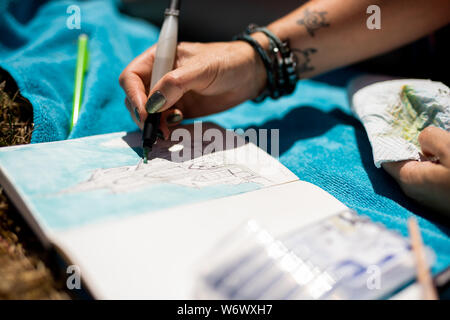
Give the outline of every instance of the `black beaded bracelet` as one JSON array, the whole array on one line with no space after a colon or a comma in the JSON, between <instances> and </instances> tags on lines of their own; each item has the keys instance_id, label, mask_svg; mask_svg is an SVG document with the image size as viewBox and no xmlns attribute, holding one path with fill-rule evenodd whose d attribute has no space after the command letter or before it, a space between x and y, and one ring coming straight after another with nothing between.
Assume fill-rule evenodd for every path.
<instances>
[{"instance_id":1,"label":"black beaded bracelet","mask_svg":"<svg viewBox=\"0 0 450 320\"><path fill-rule=\"evenodd\" d=\"M275 99L280 98L283 94L282 89L285 83L285 76L284 71L282 67L284 58L283 53L279 49L281 46L281 41L268 30L268 29L260 27L254 24L250 24L245 31L249 34L260 32L266 35L269 41L270 47L270 51L272 58L272 63L271 61L272 68L275 78L276 88L275 92L272 93L271 97Z\"/></svg>"}]
</instances>

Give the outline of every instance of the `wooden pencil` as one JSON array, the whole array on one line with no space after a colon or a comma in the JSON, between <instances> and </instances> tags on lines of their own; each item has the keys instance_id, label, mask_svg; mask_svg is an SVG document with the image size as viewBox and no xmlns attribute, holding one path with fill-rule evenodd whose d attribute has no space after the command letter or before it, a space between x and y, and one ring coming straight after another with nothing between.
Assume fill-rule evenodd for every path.
<instances>
[{"instance_id":1,"label":"wooden pencil","mask_svg":"<svg viewBox=\"0 0 450 320\"><path fill-rule=\"evenodd\" d=\"M413 252L415 256L417 272L417 278L419 283L422 287L423 293L423 298L426 300L437 300L438 298L436 290L433 284L433 282L426 259L425 252L419 228L416 219L412 217L408 221L408 225L412 248Z\"/></svg>"}]
</instances>

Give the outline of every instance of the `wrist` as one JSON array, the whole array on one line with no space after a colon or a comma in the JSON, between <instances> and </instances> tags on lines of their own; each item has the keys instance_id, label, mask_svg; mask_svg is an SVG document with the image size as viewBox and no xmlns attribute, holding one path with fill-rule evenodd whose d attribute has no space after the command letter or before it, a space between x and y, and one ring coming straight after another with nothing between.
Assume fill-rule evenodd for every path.
<instances>
[{"instance_id":1,"label":"wrist","mask_svg":"<svg viewBox=\"0 0 450 320\"><path fill-rule=\"evenodd\" d=\"M248 98L249 100L253 99L257 97L263 92L267 85L267 72L263 62L260 56L256 50L249 44L247 42L238 40L237 43L239 43L241 49L241 53L244 57L244 61L245 67L241 70L245 70L245 83L248 83L247 88L249 88ZM269 42L265 43L263 42L267 39L256 37L253 38L266 50L269 46Z\"/></svg>"}]
</instances>

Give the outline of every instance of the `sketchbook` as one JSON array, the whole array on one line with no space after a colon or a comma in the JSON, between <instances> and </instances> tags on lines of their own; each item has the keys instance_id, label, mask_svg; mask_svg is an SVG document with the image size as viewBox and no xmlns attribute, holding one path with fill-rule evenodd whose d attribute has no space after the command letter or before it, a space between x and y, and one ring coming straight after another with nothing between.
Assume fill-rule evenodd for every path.
<instances>
[{"instance_id":1,"label":"sketchbook","mask_svg":"<svg viewBox=\"0 0 450 320\"><path fill-rule=\"evenodd\" d=\"M147 164L142 162L140 133L119 132L64 141L0 148L0 183L32 229L46 248L55 248L65 259L68 265L76 266L90 294L99 299L190 299L195 297L200 282L198 269L212 263L208 257L219 241L247 222L255 220L264 225L275 235L286 234L348 210L346 206L318 187L300 180L277 160L241 136L210 124L206 126L232 138L233 143L220 143L211 148L211 141L195 132L195 123L180 128L192 134L192 138L158 141Z\"/></svg>"}]
</instances>

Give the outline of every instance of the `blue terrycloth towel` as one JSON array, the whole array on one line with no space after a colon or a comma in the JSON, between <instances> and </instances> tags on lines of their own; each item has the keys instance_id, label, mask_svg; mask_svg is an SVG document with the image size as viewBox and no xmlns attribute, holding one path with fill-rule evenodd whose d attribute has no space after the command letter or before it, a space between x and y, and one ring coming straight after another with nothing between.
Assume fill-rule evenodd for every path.
<instances>
[{"instance_id":1,"label":"blue terrycloth towel","mask_svg":"<svg viewBox=\"0 0 450 320\"><path fill-rule=\"evenodd\" d=\"M0 7L0 67L8 71L17 82L23 96L30 100L33 106L35 129L32 136L32 142L42 142L126 130L137 130L124 107L124 95L118 85L118 78L121 72L133 58L157 41L158 29L150 24L121 15L114 0L85 1L39 1L21 0L3 1ZM83 103L77 124L69 136L69 125L71 116L77 48L77 38L82 33L89 35L89 68L85 77ZM81 29L68 29L67 22L75 22L70 17L76 13L69 8L75 5L79 7Z\"/></svg>"},{"instance_id":2,"label":"blue terrycloth towel","mask_svg":"<svg viewBox=\"0 0 450 320\"><path fill-rule=\"evenodd\" d=\"M77 137L116 131L136 129L123 103L124 95L118 84L118 77L123 68L136 56L156 40L157 30L149 25L119 14L113 1L93 1L77 3L81 10L81 30L69 30L66 26L66 8L77 2L50 2L40 6L28 1L17 1L17 5L5 10L5 3L0 18L0 66L10 72L17 82L22 94L33 104L35 128L31 142L53 141L67 138L71 111L76 51L76 40L80 32L88 33L90 39L89 46L91 55L89 71L87 75L82 110L78 123L70 137ZM259 105L249 102L223 113L205 118L216 122L226 128L280 128L280 161L296 174L300 179L316 184L350 207L407 236L407 218L416 214L423 234L424 242L435 250L437 260L432 271L436 272L450 266L450 248L449 229L442 223L442 219L417 205L403 194L395 181L382 170L375 168L372 158L372 151L363 127L351 114L343 80L349 78L349 71L340 71L318 79L302 81L292 96L276 101L267 101Z\"/></svg>"}]
</instances>

